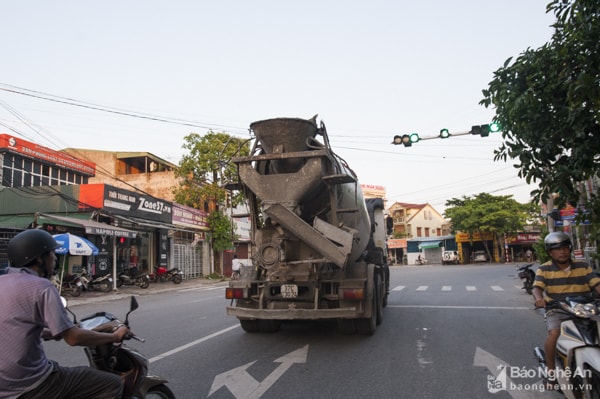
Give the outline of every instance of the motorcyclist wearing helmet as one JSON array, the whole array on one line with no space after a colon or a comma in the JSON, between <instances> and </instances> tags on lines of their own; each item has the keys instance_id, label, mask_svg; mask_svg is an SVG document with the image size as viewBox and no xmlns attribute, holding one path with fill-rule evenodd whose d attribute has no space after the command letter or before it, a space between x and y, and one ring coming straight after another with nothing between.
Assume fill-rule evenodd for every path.
<instances>
[{"instance_id":1,"label":"motorcyclist wearing helmet","mask_svg":"<svg viewBox=\"0 0 600 399\"><path fill-rule=\"evenodd\" d=\"M592 268L586 262L574 262L571 257L572 245L570 237L563 232L553 232L546 236L544 242L547 253L551 257L551 261L545 263L538 268L533 286L533 294L536 308L545 308L548 302L554 300L563 300L568 296L589 294L593 290L600 294L600 279L593 272ZM555 347L559 336L561 322L569 317L561 312L554 312L550 310L546 314L546 323L548 332L544 347L546 355L546 360L548 369L547 388L551 389L555 383L554 374L555 366Z\"/></svg>"},{"instance_id":2,"label":"motorcyclist wearing helmet","mask_svg":"<svg viewBox=\"0 0 600 399\"><path fill-rule=\"evenodd\" d=\"M6 275L0 276L0 329L3 335L0 362L0 399L11 398L27 399L36 398L120 398L123 390L121 379L117 375L96 370L86 367L63 367L46 357L41 339L64 339L67 344L72 345L85 346L121 342L129 331L127 327L120 327L111 333L102 333L81 329L73 324L63 306L58 292L55 287L49 280L53 274L57 259L54 251L59 245L49 233L43 230L26 230L13 237L6 248L11 264Z\"/></svg>"}]
</instances>

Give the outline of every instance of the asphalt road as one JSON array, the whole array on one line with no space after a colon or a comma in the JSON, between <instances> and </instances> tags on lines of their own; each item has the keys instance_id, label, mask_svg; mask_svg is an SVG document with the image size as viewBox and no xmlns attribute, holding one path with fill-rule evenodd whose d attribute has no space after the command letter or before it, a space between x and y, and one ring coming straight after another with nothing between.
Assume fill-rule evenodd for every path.
<instances>
[{"instance_id":1,"label":"asphalt road","mask_svg":"<svg viewBox=\"0 0 600 399\"><path fill-rule=\"evenodd\" d=\"M146 339L146 343L130 343L151 358L151 370L167 378L171 388L179 398L445 398L556 398L557 394L540 392L532 349L543 342L545 334L543 317L533 309L531 297L522 290L513 265L479 265L475 266L393 266L391 273L391 290L383 321L374 336L341 335L333 322L303 322L285 323L279 332L272 334L248 334L241 329L237 320L225 315L224 283L196 284L184 282L179 288L137 296L141 307L130 316L133 331ZM101 310L124 316L128 306L127 291L108 301L95 299L90 303L69 305L79 317ZM47 342L46 346L49 357L70 365L87 364L82 348L72 348L61 342Z\"/></svg>"}]
</instances>

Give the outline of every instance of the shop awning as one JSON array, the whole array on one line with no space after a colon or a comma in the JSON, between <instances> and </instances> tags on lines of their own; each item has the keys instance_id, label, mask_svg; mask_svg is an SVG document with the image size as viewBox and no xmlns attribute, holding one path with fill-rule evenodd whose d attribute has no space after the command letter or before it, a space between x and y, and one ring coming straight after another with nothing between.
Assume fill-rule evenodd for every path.
<instances>
[{"instance_id":1,"label":"shop awning","mask_svg":"<svg viewBox=\"0 0 600 399\"><path fill-rule=\"evenodd\" d=\"M0 218L0 228L7 228L19 230L24 230L30 227L34 219L33 215L2 215Z\"/></svg>"},{"instance_id":2,"label":"shop awning","mask_svg":"<svg viewBox=\"0 0 600 399\"><path fill-rule=\"evenodd\" d=\"M79 219L72 217L52 215L50 214L38 213L36 215L38 219L37 224L47 223L72 226L70 225L80 226L85 229L86 234L103 235L130 238L135 238L137 234L135 231L91 220L83 219Z\"/></svg>"},{"instance_id":3,"label":"shop awning","mask_svg":"<svg viewBox=\"0 0 600 399\"><path fill-rule=\"evenodd\" d=\"M425 249L436 248L440 247L440 246L442 242L440 241L429 241L427 242L423 242L419 244L419 248L421 249Z\"/></svg>"}]
</instances>

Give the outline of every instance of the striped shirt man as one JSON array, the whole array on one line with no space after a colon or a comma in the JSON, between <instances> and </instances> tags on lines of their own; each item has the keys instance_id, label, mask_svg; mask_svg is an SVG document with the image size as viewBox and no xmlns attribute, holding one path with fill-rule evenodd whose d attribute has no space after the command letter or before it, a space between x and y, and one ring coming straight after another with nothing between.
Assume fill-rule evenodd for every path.
<instances>
[{"instance_id":1,"label":"striped shirt man","mask_svg":"<svg viewBox=\"0 0 600 399\"><path fill-rule=\"evenodd\" d=\"M573 262L570 267L563 269L559 268L557 265L550 261L543 264L538 268L533 286L544 290L544 299L548 302L552 300L563 300L569 296L588 294L600 283L600 278L594 274L592 269L586 262Z\"/></svg>"}]
</instances>

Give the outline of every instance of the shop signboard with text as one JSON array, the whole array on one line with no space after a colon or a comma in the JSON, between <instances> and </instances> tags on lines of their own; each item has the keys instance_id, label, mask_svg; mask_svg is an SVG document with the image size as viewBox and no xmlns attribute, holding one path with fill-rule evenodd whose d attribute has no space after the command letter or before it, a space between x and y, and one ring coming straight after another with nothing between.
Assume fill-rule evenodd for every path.
<instances>
[{"instance_id":1,"label":"shop signboard with text","mask_svg":"<svg viewBox=\"0 0 600 399\"><path fill-rule=\"evenodd\" d=\"M172 212L172 223L179 226L190 227L196 229L209 230L208 217L209 214L207 212L189 207L175 203L173 203Z\"/></svg>"},{"instance_id":2,"label":"shop signboard with text","mask_svg":"<svg viewBox=\"0 0 600 399\"><path fill-rule=\"evenodd\" d=\"M6 134L0 134L0 149L5 149L29 158L33 158L46 163L55 164L61 167L79 172L94 177L96 165L92 162L76 158L66 153L60 152L28 141L21 138Z\"/></svg>"},{"instance_id":3,"label":"shop signboard with text","mask_svg":"<svg viewBox=\"0 0 600 399\"><path fill-rule=\"evenodd\" d=\"M171 223L172 219L172 203L146 194L131 191L104 184L88 184L81 185L80 194L80 201L85 205L91 206L102 209L116 215L120 215L161 222L167 223Z\"/></svg>"},{"instance_id":4,"label":"shop signboard with text","mask_svg":"<svg viewBox=\"0 0 600 399\"><path fill-rule=\"evenodd\" d=\"M489 241L494 239L492 233L488 232L483 232L483 235L478 232L474 232L472 236L468 233L461 232L457 232L455 236L455 238L457 243L475 241Z\"/></svg>"}]
</instances>

